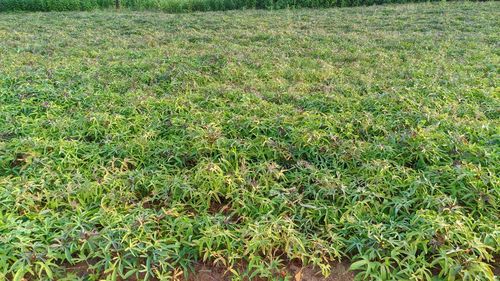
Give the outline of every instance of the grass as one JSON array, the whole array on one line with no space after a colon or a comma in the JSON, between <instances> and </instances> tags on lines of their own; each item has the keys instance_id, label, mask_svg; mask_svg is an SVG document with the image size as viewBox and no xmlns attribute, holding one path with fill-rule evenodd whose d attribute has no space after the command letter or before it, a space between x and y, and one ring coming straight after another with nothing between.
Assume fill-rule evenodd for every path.
<instances>
[{"instance_id":1,"label":"grass","mask_svg":"<svg viewBox=\"0 0 500 281\"><path fill-rule=\"evenodd\" d=\"M500 99L499 82L500 2L474 3L460 2L337 9L215 12L176 15L142 12L81 12L0 14L0 279L85 280L138 278L168 280L190 273L196 261L225 268L236 279L260 277L275 280L294 278L278 274L290 262L314 266L327 275L334 260L350 261L360 280L493 280L500 253ZM85 274L71 269L85 264Z\"/></svg>"}]
</instances>

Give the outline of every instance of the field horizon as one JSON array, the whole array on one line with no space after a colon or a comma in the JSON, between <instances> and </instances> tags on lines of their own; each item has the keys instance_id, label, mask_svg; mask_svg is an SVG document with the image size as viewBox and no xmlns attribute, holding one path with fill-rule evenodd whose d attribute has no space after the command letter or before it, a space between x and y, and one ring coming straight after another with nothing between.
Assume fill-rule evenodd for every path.
<instances>
[{"instance_id":1,"label":"field horizon","mask_svg":"<svg viewBox=\"0 0 500 281\"><path fill-rule=\"evenodd\" d=\"M103 9L124 9L144 11L159 11L173 13L182 13L200 11L221 11L234 10L257 9L273 10L280 9L313 8L350 7L390 4L415 3L422 2L438 2L444 0L335 0L118 0L118 6L115 0L0 0L0 12L12 11L85 11Z\"/></svg>"}]
</instances>

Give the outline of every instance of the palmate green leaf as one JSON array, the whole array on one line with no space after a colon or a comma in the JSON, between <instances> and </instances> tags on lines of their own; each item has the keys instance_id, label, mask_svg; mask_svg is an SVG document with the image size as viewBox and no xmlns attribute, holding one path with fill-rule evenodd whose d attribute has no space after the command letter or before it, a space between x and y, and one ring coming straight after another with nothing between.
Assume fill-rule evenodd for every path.
<instances>
[{"instance_id":1,"label":"palmate green leaf","mask_svg":"<svg viewBox=\"0 0 500 281\"><path fill-rule=\"evenodd\" d=\"M19 268L16 272L13 277L13 281L21 281L23 278L26 272L26 269L22 267L20 268Z\"/></svg>"},{"instance_id":2,"label":"palmate green leaf","mask_svg":"<svg viewBox=\"0 0 500 281\"><path fill-rule=\"evenodd\" d=\"M36 265L39 265L40 269L38 273L39 275L40 276L45 275L51 280L54 278L53 273L50 267L50 263L40 262L36 262Z\"/></svg>"},{"instance_id":3,"label":"palmate green leaf","mask_svg":"<svg viewBox=\"0 0 500 281\"><path fill-rule=\"evenodd\" d=\"M366 268L370 261L363 259L352 263L350 267L350 270L360 270Z\"/></svg>"}]
</instances>

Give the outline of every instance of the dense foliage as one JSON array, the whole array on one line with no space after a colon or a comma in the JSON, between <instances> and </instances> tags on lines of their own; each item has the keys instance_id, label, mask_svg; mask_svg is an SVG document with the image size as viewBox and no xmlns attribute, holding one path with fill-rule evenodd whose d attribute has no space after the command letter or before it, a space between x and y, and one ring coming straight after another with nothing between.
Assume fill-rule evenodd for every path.
<instances>
[{"instance_id":1,"label":"dense foliage","mask_svg":"<svg viewBox=\"0 0 500 281\"><path fill-rule=\"evenodd\" d=\"M500 250L500 113L499 82L500 2L482 3L444 3L315 10L247 11L176 15L140 12L13 13L0 15L0 280L42 279L75 280L74 264L88 264L89 279L136 276L162 278L189 271L196 260L223 266L237 276L258 276L278 279L277 273L290 261L320 267L326 275L333 260L350 260L360 279L424 280L433 277L491 281Z\"/></svg>"},{"instance_id":2,"label":"dense foliage","mask_svg":"<svg viewBox=\"0 0 500 281\"><path fill-rule=\"evenodd\" d=\"M325 7L348 7L366 5L415 2L442 1L440 0L120 0L121 7L137 10L158 10L168 12L210 11L240 9L277 9L297 7L308 7L312 8ZM101 8L109 8L115 6L115 0L0 0L0 11L17 11L21 10L34 11L59 11L82 10L89 10Z\"/></svg>"}]
</instances>

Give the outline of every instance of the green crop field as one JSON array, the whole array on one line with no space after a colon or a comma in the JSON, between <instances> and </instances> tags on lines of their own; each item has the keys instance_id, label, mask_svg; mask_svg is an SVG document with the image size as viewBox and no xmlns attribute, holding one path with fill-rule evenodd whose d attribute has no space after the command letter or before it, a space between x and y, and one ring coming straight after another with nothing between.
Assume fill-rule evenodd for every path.
<instances>
[{"instance_id":1,"label":"green crop field","mask_svg":"<svg viewBox=\"0 0 500 281\"><path fill-rule=\"evenodd\" d=\"M500 253L500 2L456 2L392 5L336 9L258 10L180 14L175 15L156 12L112 11L28 13L0 13L0 280L191 280L204 271L219 279L248 280L319 280L303 277L309 269L337 280L391 280L498 280ZM352 268L339 278L339 265Z\"/></svg>"}]
</instances>

